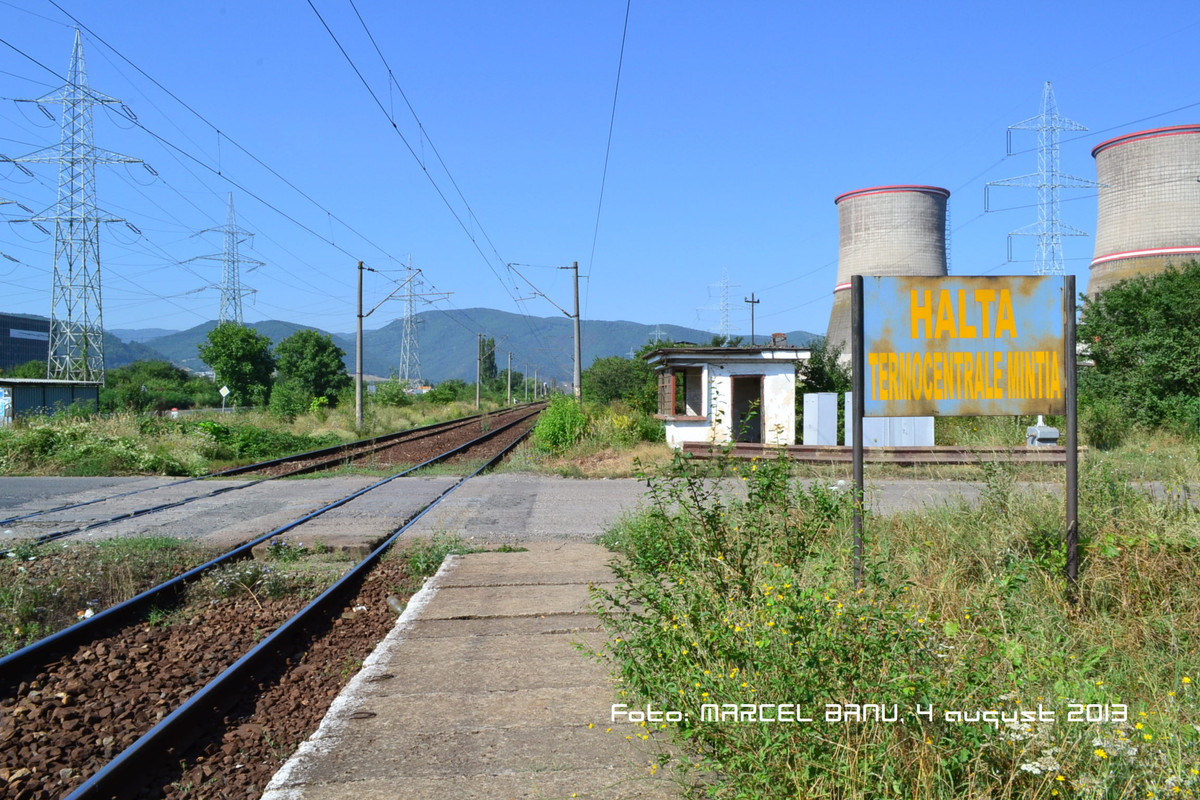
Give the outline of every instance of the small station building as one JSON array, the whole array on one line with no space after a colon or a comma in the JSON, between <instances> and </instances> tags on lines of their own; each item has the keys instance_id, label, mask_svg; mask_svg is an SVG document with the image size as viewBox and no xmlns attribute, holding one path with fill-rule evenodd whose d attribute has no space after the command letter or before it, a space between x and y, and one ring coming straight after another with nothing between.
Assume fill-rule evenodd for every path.
<instances>
[{"instance_id":1,"label":"small station building","mask_svg":"<svg viewBox=\"0 0 1200 800\"><path fill-rule=\"evenodd\" d=\"M85 405L94 413L98 408L98 398L101 384L97 382L86 382L44 379L29 379L0 377L0 425L10 424L17 417L28 415L48 415L77 404Z\"/></svg>"},{"instance_id":2,"label":"small station building","mask_svg":"<svg viewBox=\"0 0 1200 800\"><path fill-rule=\"evenodd\" d=\"M771 344L745 347L664 347L645 354L644 358L658 372L658 418L665 421L667 444L680 449L686 443L725 444L735 442L792 445L795 440L795 418L796 364L810 356L811 349L789 346L783 334L774 334Z\"/></svg>"}]
</instances>

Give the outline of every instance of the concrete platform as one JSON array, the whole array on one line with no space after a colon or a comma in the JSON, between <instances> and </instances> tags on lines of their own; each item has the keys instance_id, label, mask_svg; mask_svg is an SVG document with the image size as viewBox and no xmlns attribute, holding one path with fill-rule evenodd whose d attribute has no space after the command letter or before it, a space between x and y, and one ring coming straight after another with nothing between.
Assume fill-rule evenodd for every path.
<instances>
[{"instance_id":1,"label":"concrete platform","mask_svg":"<svg viewBox=\"0 0 1200 800\"><path fill-rule=\"evenodd\" d=\"M608 551L589 543L561 540L526 543L527 552L483 553L450 558L411 602L395 627L328 712L320 728L274 778L263 796L265 800L426 800L430 798L568 798L668 800L681 794L655 755L671 748L665 734L642 739L643 728L611 721L611 705L620 697L604 666L590 655L604 638L588 608L590 585L612 582Z\"/></svg>"}]
</instances>

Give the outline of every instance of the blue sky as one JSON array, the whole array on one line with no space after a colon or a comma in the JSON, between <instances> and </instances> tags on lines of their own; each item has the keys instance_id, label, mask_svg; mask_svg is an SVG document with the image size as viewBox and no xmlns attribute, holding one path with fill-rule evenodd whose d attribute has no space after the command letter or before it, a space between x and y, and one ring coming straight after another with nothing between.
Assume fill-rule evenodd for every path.
<instances>
[{"instance_id":1,"label":"blue sky","mask_svg":"<svg viewBox=\"0 0 1200 800\"><path fill-rule=\"evenodd\" d=\"M1006 127L1039 113L1043 83L1053 81L1061 113L1091 130L1062 136L1062 171L1094 179L1092 146L1125 132L1200 121L1200 3L1164 2L1137 5L1089 2L927 3L685 2L632 0L600 224L596 222L626 5L622 2L447 0L420 3L354 0L392 72L392 80L348 0L312 0L384 107L381 111L306 0L106 2L2 0L0 12L0 153L16 157L56 143L59 129L34 106L11 102L55 90L67 70L75 16L82 25L91 88L121 100L137 114L138 126L107 109L96 109L95 144L152 164L157 178L135 164L97 168L99 206L137 226L105 225L101 245L105 326L186 328L217 316L220 274L220 262L189 259L222 251L221 235L195 233L224 223L227 193L233 192L240 226L257 234L242 254L267 264L242 278L257 294L245 300L246 320L285 319L336 331L354 330L356 260L382 271L367 276L367 306L384 299L409 256L428 281L424 291L452 293L426 308L490 307L544 317L560 313L504 265L513 262L555 304L570 307L569 273L553 267L580 262L585 317L718 328L722 270L729 271L732 329L749 333L749 293L758 296L756 330L825 330L837 268L837 194L873 185L916 182L951 189L952 273L1031 274L1034 241L1022 237L1007 264L1006 233L1038 219L1034 189L993 189L991 213L983 213L984 183L1037 171L1036 133L1014 134L1015 156L1006 157ZM0 310L49 314L53 243L6 204L0 212ZM41 211L56 202L56 168L32 164L33 178L0 163L0 196ZM1062 221L1092 233L1096 218L1094 191L1067 191ZM1064 240L1066 263L1084 289L1093 246L1091 237ZM367 320L377 328L403 313L393 301Z\"/></svg>"}]
</instances>

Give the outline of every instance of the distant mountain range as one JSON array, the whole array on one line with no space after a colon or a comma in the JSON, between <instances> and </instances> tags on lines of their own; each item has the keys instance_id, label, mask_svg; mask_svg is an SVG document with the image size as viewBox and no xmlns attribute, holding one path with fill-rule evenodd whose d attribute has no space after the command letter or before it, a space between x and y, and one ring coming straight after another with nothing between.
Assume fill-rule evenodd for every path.
<instances>
[{"instance_id":1,"label":"distant mountain range","mask_svg":"<svg viewBox=\"0 0 1200 800\"><path fill-rule=\"evenodd\" d=\"M415 315L422 378L433 383L455 378L474 383L478 333L495 340L497 369L504 370L511 351L513 370L563 384L572 382L573 323L565 316L536 318L486 308L474 308L451 312L427 311ZM211 321L180 332L160 328L106 330L105 348L107 365L112 368L140 359L161 358L195 371L207 370L196 350L217 323ZM581 326L583 368L599 357L628 356L653 339L707 344L714 336L709 331L672 325L649 325L625 321L583 320ZM404 321L398 318L381 329L364 331L364 374L387 377L399 366ZM247 324L276 343L307 326L275 320ZM354 333L331 333L332 340L345 351L348 371L354 370ZM787 332L788 344L804 346L817 335L804 331ZM758 335L759 344L767 338L768 333Z\"/></svg>"}]
</instances>

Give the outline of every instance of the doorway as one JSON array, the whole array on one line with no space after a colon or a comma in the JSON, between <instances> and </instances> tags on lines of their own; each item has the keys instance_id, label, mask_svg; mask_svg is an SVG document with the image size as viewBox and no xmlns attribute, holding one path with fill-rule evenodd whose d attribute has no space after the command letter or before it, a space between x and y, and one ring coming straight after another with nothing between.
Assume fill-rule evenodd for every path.
<instances>
[{"instance_id":1,"label":"doorway","mask_svg":"<svg viewBox=\"0 0 1200 800\"><path fill-rule=\"evenodd\" d=\"M762 376L739 376L732 379L733 437L734 442L762 443Z\"/></svg>"}]
</instances>

